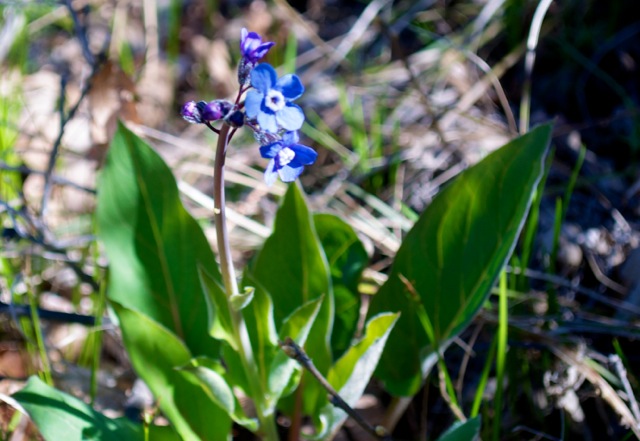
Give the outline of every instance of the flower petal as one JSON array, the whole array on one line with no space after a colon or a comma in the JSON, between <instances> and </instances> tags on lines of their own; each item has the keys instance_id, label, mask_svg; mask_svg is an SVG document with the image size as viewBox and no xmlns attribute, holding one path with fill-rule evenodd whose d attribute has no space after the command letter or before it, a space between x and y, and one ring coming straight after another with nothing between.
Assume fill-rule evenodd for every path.
<instances>
[{"instance_id":1,"label":"flower petal","mask_svg":"<svg viewBox=\"0 0 640 441\"><path fill-rule=\"evenodd\" d=\"M282 141L284 146L290 146L298 143L299 141L299 136L297 131L287 131L282 137Z\"/></svg>"},{"instance_id":2,"label":"flower petal","mask_svg":"<svg viewBox=\"0 0 640 441\"><path fill-rule=\"evenodd\" d=\"M272 186L275 182L278 175L278 173L274 169L275 165L275 161L272 159L265 170L264 174L264 178L265 182L268 186Z\"/></svg>"},{"instance_id":3,"label":"flower petal","mask_svg":"<svg viewBox=\"0 0 640 441\"><path fill-rule=\"evenodd\" d=\"M278 171L280 178L283 182L291 182L295 181L297 177L301 174L304 168L303 166L297 167L293 167L286 165Z\"/></svg>"},{"instance_id":4,"label":"flower petal","mask_svg":"<svg viewBox=\"0 0 640 441\"><path fill-rule=\"evenodd\" d=\"M240 45L242 54L246 57L250 56L253 51L262 43L260 35L254 32L248 32L243 27L243 32L241 32L241 41Z\"/></svg>"},{"instance_id":5,"label":"flower petal","mask_svg":"<svg viewBox=\"0 0 640 441\"><path fill-rule=\"evenodd\" d=\"M277 80L277 76L276 72L273 67L268 64L264 63L254 68L251 73L251 85L263 94L266 95L269 90L273 87Z\"/></svg>"},{"instance_id":6,"label":"flower petal","mask_svg":"<svg viewBox=\"0 0 640 441\"><path fill-rule=\"evenodd\" d=\"M294 100L298 98L303 94L305 89L301 81L297 75L289 74L278 79L275 88L281 91L283 95L289 100Z\"/></svg>"},{"instance_id":7,"label":"flower petal","mask_svg":"<svg viewBox=\"0 0 640 441\"><path fill-rule=\"evenodd\" d=\"M287 146L294 151L295 155L294 159L289 163L289 166L293 167L305 165L310 165L314 163L318 155L316 151L309 147L299 144Z\"/></svg>"},{"instance_id":8,"label":"flower petal","mask_svg":"<svg viewBox=\"0 0 640 441\"><path fill-rule=\"evenodd\" d=\"M252 54L252 58L257 61L264 57L270 49L271 47L275 45L275 42L267 42L262 44L255 49L254 50Z\"/></svg>"},{"instance_id":9,"label":"flower petal","mask_svg":"<svg viewBox=\"0 0 640 441\"><path fill-rule=\"evenodd\" d=\"M277 121L280 126L286 130L290 131L294 131L300 129L304 123L305 117L304 113L300 107L296 105L291 103L287 103L285 107L278 111L276 115Z\"/></svg>"},{"instance_id":10,"label":"flower petal","mask_svg":"<svg viewBox=\"0 0 640 441\"><path fill-rule=\"evenodd\" d=\"M282 142L278 141L264 146L260 146L260 153L263 158L274 158L280 150L282 150L283 146Z\"/></svg>"},{"instance_id":11,"label":"flower petal","mask_svg":"<svg viewBox=\"0 0 640 441\"><path fill-rule=\"evenodd\" d=\"M257 118L258 123L261 129L267 132L272 133L277 133L278 129L276 114L264 112L264 108L258 113Z\"/></svg>"},{"instance_id":12,"label":"flower petal","mask_svg":"<svg viewBox=\"0 0 640 441\"><path fill-rule=\"evenodd\" d=\"M246 115L250 118L255 118L259 114L262 102L263 102L264 96L263 94L255 90L252 90L247 93L245 100L245 107Z\"/></svg>"}]
</instances>

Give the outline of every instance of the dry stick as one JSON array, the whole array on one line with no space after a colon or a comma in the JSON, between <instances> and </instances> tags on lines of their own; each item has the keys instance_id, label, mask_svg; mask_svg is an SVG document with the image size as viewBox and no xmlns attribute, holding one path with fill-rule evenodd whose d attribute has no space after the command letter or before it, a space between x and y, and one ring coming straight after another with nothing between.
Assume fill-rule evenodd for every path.
<instances>
[{"instance_id":1,"label":"dry stick","mask_svg":"<svg viewBox=\"0 0 640 441\"><path fill-rule=\"evenodd\" d=\"M81 281L90 285L96 292L98 289L98 285L91 275L85 273L81 267L77 263L70 259L65 249L52 243L48 242L43 233L39 227L40 224L35 220L24 210L18 211L5 202L0 199L0 208L8 213L10 219L13 224L14 229L20 238L25 239L38 245L42 246L46 250L61 255L65 264L71 268ZM22 218L37 235L32 234L24 230L18 226L17 218Z\"/></svg>"},{"instance_id":2,"label":"dry stick","mask_svg":"<svg viewBox=\"0 0 640 441\"><path fill-rule=\"evenodd\" d=\"M47 168L44 175L45 184L41 202L40 215L44 221L47 207L47 203L51 195L52 189L52 175L59 152L60 147L67 123L74 117L80 105L88 93L92 86L92 80L98 71L102 64L101 57L96 58L91 52L89 48L84 27L81 25L76 13L71 4L71 0L67 0L65 4L74 22L77 37L82 47L83 54L87 62L92 66L92 70L87 80L75 105L71 108L66 116L64 114L64 103L66 79L62 78L60 106L60 113L61 117L59 134L54 143L50 154Z\"/></svg>"},{"instance_id":3,"label":"dry stick","mask_svg":"<svg viewBox=\"0 0 640 441\"><path fill-rule=\"evenodd\" d=\"M94 326L97 321L96 316L62 312L37 307L37 313L40 319L63 323L71 323L89 326ZM18 317L29 316L31 313L29 305L8 303L0 301L0 314L9 313L15 322ZM104 324L111 324L110 319L106 317L102 319Z\"/></svg>"},{"instance_id":4,"label":"dry stick","mask_svg":"<svg viewBox=\"0 0 640 441\"><path fill-rule=\"evenodd\" d=\"M383 426L373 426L368 422L356 411L347 404L317 369L304 350L289 337L287 337L284 342L279 341L280 346L287 356L297 361L326 389L330 396L330 402L335 406L341 409L365 430L373 436L379 439L387 441L392 441L391 436Z\"/></svg>"},{"instance_id":5,"label":"dry stick","mask_svg":"<svg viewBox=\"0 0 640 441\"><path fill-rule=\"evenodd\" d=\"M427 93L423 91L421 86L413 71L412 67L404 50L399 40L398 35L392 33L384 22L380 22L380 28L390 41L392 47L399 55L402 63L409 76L409 81L418 94L422 102L428 117L431 118L430 129L432 128L444 146L448 146L448 142L445 137L440 122L440 118L435 112L432 106Z\"/></svg>"},{"instance_id":6,"label":"dry stick","mask_svg":"<svg viewBox=\"0 0 640 441\"><path fill-rule=\"evenodd\" d=\"M473 332L470 338L468 343L469 349L464 351L464 355L460 366L458 380L457 380L455 388L458 394L458 398L461 402L462 395L462 391L464 384L464 380L469 361L474 354L472 349L479 336L481 332L484 327L484 323L480 322L476 327Z\"/></svg>"},{"instance_id":7,"label":"dry stick","mask_svg":"<svg viewBox=\"0 0 640 441\"><path fill-rule=\"evenodd\" d=\"M452 400L447 390L445 374L444 369L440 368L438 370L438 383L441 396L449 408L459 421L464 422L468 421L466 417L458 405L454 402Z\"/></svg>"},{"instance_id":8,"label":"dry stick","mask_svg":"<svg viewBox=\"0 0 640 441\"><path fill-rule=\"evenodd\" d=\"M612 298L601 294L595 291L575 285L571 282L561 277L552 275L529 269L525 269L523 273L519 268L506 267L507 272L514 274L523 274L527 277L552 283L573 290L605 305L618 309L626 310L636 314L640 314L640 307L632 303Z\"/></svg>"},{"instance_id":9,"label":"dry stick","mask_svg":"<svg viewBox=\"0 0 640 441\"><path fill-rule=\"evenodd\" d=\"M60 185L68 186L75 189L92 194L96 195L96 190L92 188L82 186L82 185L73 182L63 177L53 175L49 177L53 183ZM2 170L14 172L18 172L24 175L32 174L37 175L45 175L45 171L35 170L23 165L21 166L11 166L0 160L0 170Z\"/></svg>"},{"instance_id":10,"label":"dry stick","mask_svg":"<svg viewBox=\"0 0 640 441\"><path fill-rule=\"evenodd\" d=\"M80 43L83 55L87 62L92 66L95 62L95 58L89 47L89 44L86 33L86 28L82 25L76 12L73 8L72 1L70 0L66 0L64 3L71 16L74 23L74 27L76 32L76 36Z\"/></svg>"},{"instance_id":11,"label":"dry stick","mask_svg":"<svg viewBox=\"0 0 640 441\"><path fill-rule=\"evenodd\" d=\"M621 359L617 354L609 355L609 362L613 364L624 388L630 408L636 420L640 422L640 407L636 399L632 388L629 381L627 372Z\"/></svg>"},{"instance_id":12,"label":"dry stick","mask_svg":"<svg viewBox=\"0 0 640 441\"><path fill-rule=\"evenodd\" d=\"M564 348L549 340L547 343L550 350L554 355L568 365L576 368L579 373L587 379L594 387L598 389L602 398L617 412L621 419L621 423L629 427L637 438L640 439L640 423L614 389L597 371L574 352Z\"/></svg>"}]
</instances>

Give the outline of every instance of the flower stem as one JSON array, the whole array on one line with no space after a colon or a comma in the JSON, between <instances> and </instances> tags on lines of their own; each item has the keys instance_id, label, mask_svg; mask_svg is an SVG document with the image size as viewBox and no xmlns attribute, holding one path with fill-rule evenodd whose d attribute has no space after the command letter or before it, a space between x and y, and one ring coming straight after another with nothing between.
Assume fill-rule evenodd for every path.
<instances>
[{"instance_id":1,"label":"flower stem","mask_svg":"<svg viewBox=\"0 0 640 441\"><path fill-rule=\"evenodd\" d=\"M214 187L213 191L214 203L214 218L220 263L220 269L226 293L228 298L239 293L231 253L226 223L224 180L224 166L227 148L233 132L230 133L230 126L225 124L219 129L214 171ZM249 383L251 398L253 399L263 438L270 441L278 441L278 434L272 410L265 409L265 402L267 394L261 381L257 366L254 361L253 352L247 329L240 311L236 310L231 306L231 302L227 302L232 322L234 337L247 379ZM213 127L208 124L209 128L213 130Z\"/></svg>"},{"instance_id":2,"label":"flower stem","mask_svg":"<svg viewBox=\"0 0 640 441\"><path fill-rule=\"evenodd\" d=\"M213 191L214 205L214 220L219 253L220 264L220 268L226 292L228 297L238 293L238 289L231 254L226 223L225 204L224 177L224 167L226 155L226 151L229 140L229 133L230 127L225 124L220 130L218 136L218 140L215 158L214 175L214 187Z\"/></svg>"}]
</instances>

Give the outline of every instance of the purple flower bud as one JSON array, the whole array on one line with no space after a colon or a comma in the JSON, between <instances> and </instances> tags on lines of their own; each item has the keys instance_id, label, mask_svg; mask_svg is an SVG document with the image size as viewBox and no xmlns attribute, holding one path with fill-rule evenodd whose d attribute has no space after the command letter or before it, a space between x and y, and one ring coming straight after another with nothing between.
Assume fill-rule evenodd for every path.
<instances>
[{"instance_id":1,"label":"purple flower bud","mask_svg":"<svg viewBox=\"0 0 640 441\"><path fill-rule=\"evenodd\" d=\"M240 48L242 57L239 64L238 71L238 77L239 83L242 87L249 85L251 72L261 58L262 59L266 55L269 50L275 43L273 42L262 42L262 39L260 35L254 32L248 32L246 28L243 28L241 34Z\"/></svg>"},{"instance_id":2,"label":"purple flower bud","mask_svg":"<svg viewBox=\"0 0 640 441\"><path fill-rule=\"evenodd\" d=\"M256 64L260 59L264 57L269 50L275 43L273 42L262 42L262 39L260 35L254 32L248 32L246 28L243 28L241 32L241 37L240 46L242 57L252 64Z\"/></svg>"},{"instance_id":3,"label":"purple flower bud","mask_svg":"<svg viewBox=\"0 0 640 441\"><path fill-rule=\"evenodd\" d=\"M224 100L215 100L208 103L200 102L203 104L201 109L202 117L202 121L214 121L222 119L226 117L233 107L233 105L231 102Z\"/></svg>"},{"instance_id":4,"label":"purple flower bud","mask_svg":"<svg viewBox=\"0 0 640 441\"><path fill-rule=\"evenodd\" d=\"M202 116L201 111L198 105L195 101L190 101L183 105L180 113L185 120L193 124L202 123Z\"/></svg>"}]
</instances>

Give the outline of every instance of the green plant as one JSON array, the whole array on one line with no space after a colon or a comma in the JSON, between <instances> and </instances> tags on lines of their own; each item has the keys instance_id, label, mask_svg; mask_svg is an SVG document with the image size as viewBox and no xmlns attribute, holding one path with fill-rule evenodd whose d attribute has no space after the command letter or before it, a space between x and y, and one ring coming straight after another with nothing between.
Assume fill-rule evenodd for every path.
<instances>
[{"instance_id":1,"label":"green plant","mask_svg":"<svg viewBox=\"0 0 640 441\"><path fill-rule=\"evenodd\" d=\"M242 426L264 439L276 440L279 436L275 418L278 411L291 416L293 437L303 416L311 417L316 429L314 439L330 439L344 422L374 373L393 396L413 396L453 339L467 327L484 302L515 245L542 173L551 133L550 125L540 126L506 145L463 173L434 199L405 237L387 280L373 298L364 334L354 341L359 305L358 281L369 260L362 244L350 226L334 215L310 213L302 189L290 183L277 214L273 232L244 271L240 285L236 277L226 230L224 178L224 161L233 135L243 123L257 134L263 156L271 159L264 179L291 181L316 158L292 134L297 116L277 114L288 104L264 101L297 88L294 77L266 82L271 71L251 58L265 43L243 45L238 97L235 102L187 103L182 114L191 121L204 124L218 135L214 181L215 218L219 265L200 226L182 206L172 171L147 144L120 123L112 141L99 184L97 219L100 237L109 258L108 302L117 317L125 345L137 374L151 387L160 409L171 423L170 429L110 419L34 378L25 389L14 396L48 440L58 439L61 433L70 438L228 440L234 423ZM442 439L468 439L480 431L477 417L445 434ZM249 396L253 403L254 414L240 404L239 395ZM250 77L255 89L242 101ZM381 439L387 436L383 428L370 426Z\"/></svg>"}]
</instances>

